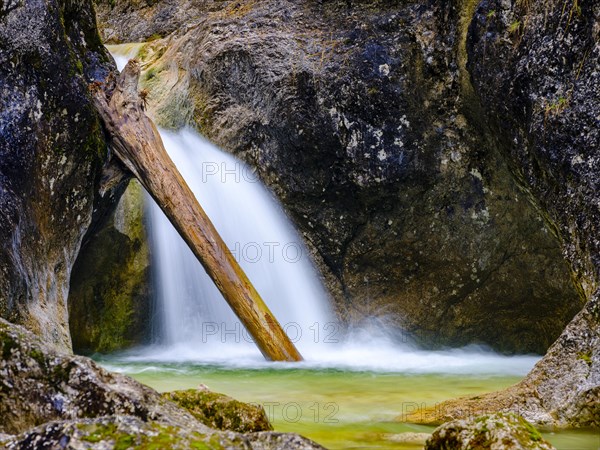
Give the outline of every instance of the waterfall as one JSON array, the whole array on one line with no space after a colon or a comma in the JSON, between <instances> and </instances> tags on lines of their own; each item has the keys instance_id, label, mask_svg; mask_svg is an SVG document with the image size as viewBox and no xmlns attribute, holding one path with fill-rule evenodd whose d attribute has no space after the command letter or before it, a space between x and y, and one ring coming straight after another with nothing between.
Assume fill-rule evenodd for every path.
<instances>
[{"instance_id":1,"label":"waterfall","mask_svg":"<svg viewBox=\"0 0 600 450\"><path fill-rule=\"evenodd\" d=\"M157 291L156 344L114 355L112 360L124 362L188 362L194 364L216 364L226 366L285 368L335 368L345 370L415 373L444 373L525 375L538 360L538 356L504 356L476 346L436 351L421 350L406 335L393 337L379 326L342 333L330 309L328 297L314 269L306 247L277 202L249 167L216 147L190 129L174 132L160 130L165 148L220 234L267 304L307 360L300 363L267 363L197 260L152 199L147 195L147 214ZM135 57L142 44L125 44L109 47L121 71L130 57ZM153 370L151 365L142 370Z\"/></svg>"},{"instance_id":2,"label":"waterfall","mask_svg":"<svg viewBox=\"0 0 600 450\"><path fill-rule=\"evenodd\" d=\"M328 296L321 284L302 240L277 202L248 166L214 146L190 129L175 132L160 130L167 151L228 246L262 297L307 361L298 366L347 368L363 370L421 372L438 371L466 373L525 373L538 358L534 357L505 357L474 347L433 352L421 350L406 340L397 340L379 328L360 329L344 334L330 312ZM264 360L246 332L198 261L153 200L147 195L150 237L157 290L159 330L157 337L159 344L131 358L145 360L182 361L249 366L263 365Z\"/></svg>"},{"instance_id":3,"label":"waterfall","mask_svg":"<svg viewBox=\"0 0 600 450\"><path fill-rule=\"evenodd\" d=\"M277 202L249 166L217 148L192 130L173 132L160 130L166 150L229 248L284 329L301 351L321 339L319 334L328 333L327 328L335 327L329 307L329 299L318 278L304 243ZM150 238L157 294L158 328L157 342L170 347L203 353L223 352L237 347L246 351L251 347L251 338L190 250L154 201L148 196Z\"/></svg>"}]
</instances>

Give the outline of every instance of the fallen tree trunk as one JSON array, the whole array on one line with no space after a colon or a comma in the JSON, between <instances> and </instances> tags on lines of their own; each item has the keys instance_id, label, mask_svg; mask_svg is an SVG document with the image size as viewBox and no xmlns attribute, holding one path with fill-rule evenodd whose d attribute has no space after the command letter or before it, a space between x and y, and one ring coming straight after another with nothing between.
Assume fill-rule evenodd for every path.
<instances>
[{"instance_id":1,"label":"fallen tree trunk","mask_svg":"<svg viewBox=\"0 0 600 450\"><path fill-rule=\"evenodd\" d=\"M95 105L102 118L115 154L140 182L154 199L196 256L233 310L252 336L265 358L277 361L300 361L302 357L251 283L231 253L166 152L157 129L144 112L144 100L138 91L140 68L138 61L132 60L126 66L114 86L94 84L92 90Z\"/></svg>"}]
</instances>

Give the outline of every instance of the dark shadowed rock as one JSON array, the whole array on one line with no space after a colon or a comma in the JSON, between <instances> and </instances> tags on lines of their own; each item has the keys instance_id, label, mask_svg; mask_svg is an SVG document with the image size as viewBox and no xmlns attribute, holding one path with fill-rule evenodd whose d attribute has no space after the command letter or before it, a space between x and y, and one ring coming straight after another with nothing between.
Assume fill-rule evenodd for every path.
<instances>
[{"instance_id":1,"label":"dark shadowed rock","mask_svg":"<svg viewBox=\"0 0 600 450\"><path fill-rule=\"evenodd\" d=\"M600 269L600 97L600 4L596 2L509 2L492 0L481 2L470 28L468 45L469 67L475 89L481 100L491 135L495 136L521 185L535 201L550 227L555 229L571 267L575 284L587 303L524 381L507 392L497 394L506 405L534 422L562 426L600 426L600 295L598 288Z\"/></svg>"},{"instance_id":2,"label":"dark shadowed rock","mask_svg":"<svg viewBox=\"0 0 600 450\"><path fill-rule=\"evenodd\" d=\"M523 381L507 390L473 398L453 400L408 419L431 423L493 411L512 411L539 425L561 427L600 427L600 296L598 285L600 253L598 235L600 220L599 162L600 158L600 5L596 3L572 4L556 1L544 3L485 1L479 5L469 35L469 69L486 114L482 117L511 164L511 168L561 240L562 248L571 266L576 286L587 303Z\"/></svg>"},{"instance_id":3,"label":"dark shadowed rock","mask_svg":"<svg viewBox=\"0 0 600 450\"><path fill-rule=\"evenodd\" d=\"M124 194L103 227L87 236L73 269L68 300L71 337L74 350L79 353L108 352L127 347L133 344L147 343L151 340L150 332L153 319L152 297L153 293L150 269L150 255L143 215L144 190L137 181L132 180Z\"/></svg>"}]
</instances>

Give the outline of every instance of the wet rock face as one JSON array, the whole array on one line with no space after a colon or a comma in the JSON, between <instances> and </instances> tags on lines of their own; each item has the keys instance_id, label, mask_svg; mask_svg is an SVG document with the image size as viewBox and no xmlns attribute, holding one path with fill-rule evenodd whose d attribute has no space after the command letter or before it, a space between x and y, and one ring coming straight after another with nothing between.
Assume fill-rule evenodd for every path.
<instances>
[{"instance_id":1,"label":"wet rock face","mask_svg":"<svg viewBox=\"0 0 600 450\"><path fill-rule=\"evenodd\" d=\"M521 4L517 2L485 1L480 4L471 26L468 40L469 68L475 88L501 148L509 157L521 183L534 197L560 235L564 251L573 268L580 291L589 299L597 288L600 263L600 188L600 43L600 5L596 2L585 3L552 1L544 4Z\"/></svg>"},{"instance_id":2,"label":"wet rock face","mask_svg":"<svg viewBox=\"0 0 600 450\"><path fill-rule=\"evenodd\" d=\"M68 300L70 325L70 329L74 350L78 353L108 352L127 347L134 344L148 343L151 339L153 285L151 281L150 255L143 215L144 190L136 180L131 180L128 187L116 207L100 229L91 233L86 237L73 269Z\"/></svg>"},{"instance_id":3,"label":"wet rock face","mask_svg":"<svg viewBox=\"0 0 600 450\"><path fill-rule=\"evenodd\" d=\"M457 418L474 411L512 411L539 425L563 427L600 427L600 293L597 288L600 255L598 245L599 204L600 199L598 163L600 154L600 48L599 41L600 5L593 3L582 4L554 1L537 4L526 2L485 1L480 4L470 28L468 41L469 69L484 111L482 117L489 125L491 134L497 137L499 146L511 162L511 168L561 238L563 251L571 265L577 288L587 303L523 381L507 390L474 398L454 400L441 405L433 416L435 421Z\"/></svg>"},{"instance_id":4,"label":"wet rock face","mask_svg":"<svg viewBox=\"0 0 600 450\"><path fill-rule=\"evenodd\" d=\"M176 2L140 5L118 0L113 7L102 3L98 14L105 37L114 41L144 40L165 34L142 49L140 56L148 65L142 79L149 92L150 112L162 126L175 127L191 124L215 142L250 163L279 198L307 240L343 320L358 322L371 315L417 336L420 341L430 346L484 343L502 351L544 352L582 305L554 235L514 181L494 139L474 119L482 114L466 73L464 39L475 3L444 2L354 2L349 10L346 2L194 2L186 19L177 19ZM170 14L177 28L163 27L159 18Z\"/></svg>"},{"instance_id":5,"label":"wet rock face","mask_svg":"<svg viewBox=\"0 0 600 450\"><path fill-rule=\"evenodd\" d=\"M521 417L511 414L495 414L475 418L468 420L460 420L449 422L436 429L425 445L425 450L442 450L447 449L460 450L464 449L499 450L503 449L526 450L551 450L555 448L543 438L540 433L530 424Z\"/></svg>"},{"instance_id":6,"label":"wet rock face","mask_svg":"<svg viewBox=\"0 0 600 450\"><path fill-rule=\"evenodd\" d=\"M195 426L200 432L208 429L194 420L193 416L160 396L156 391L122 375L110 373L101 368L88 358L57 353L38 338L24 329L0 319L0 370L3 375L0 381L0 415L3 419L0 425L0 433L17 434L37 425L54 420L69 420L81 418L91 418L116 414L135 416L145 421L153 420L174 426L186 427Z\"/></svg>"},{"instance_id":7,"label":"wet rock face","mask_svg":"<svg viewBox=\"0 0 600 450\"><path fill-rule=\"evenodd\" d=\"M48 342L64 349L70 348L66 302L70 271L78 251L81 239L90 222L94 201L94 193L99 181L106 150L99 123L89 100L87 84L89 80L105 75L110 65L95 28L94 14L90 2L25 0L1 2L0 7L0 316L25 325Z\"/></svg>"}]
</instances>

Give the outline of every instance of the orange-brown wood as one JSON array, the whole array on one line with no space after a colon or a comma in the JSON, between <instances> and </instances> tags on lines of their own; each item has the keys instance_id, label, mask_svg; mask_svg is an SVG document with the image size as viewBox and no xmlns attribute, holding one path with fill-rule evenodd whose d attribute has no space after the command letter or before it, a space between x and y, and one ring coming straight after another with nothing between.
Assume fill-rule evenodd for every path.
<instances>
[{"instance_id":1,"label":"orange-brown wood","mask_svg":"<svg viewBox=\"0 0 600 450\"><path fill-rule=\"evenodd\" d=\"M154 199L199 260L230 306L249 332L265 357L277 361L301 361L302 357L258 293L227 247L165 150L160 136L154 124L146 115L138 90L140 64L133 59L126 66L117 80L112 94L98 85L92 86L95 105L103 120L114 153L140 182Z\"/></svg>"}]
</instances>

